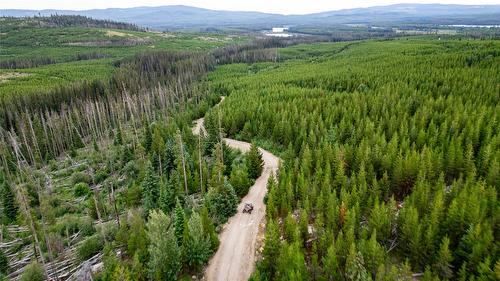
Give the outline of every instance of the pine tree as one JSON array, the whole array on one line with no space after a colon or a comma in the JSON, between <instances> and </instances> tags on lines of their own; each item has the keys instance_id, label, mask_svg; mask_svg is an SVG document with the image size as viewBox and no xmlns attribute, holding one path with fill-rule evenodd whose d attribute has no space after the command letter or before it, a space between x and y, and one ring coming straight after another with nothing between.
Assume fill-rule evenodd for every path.
<instances>
[{"instance_id":1,"label":"pine tree","mask_svg":"<svg viewBox=\"0 0 500 281\"><path fill-rule=\"evenodd\" d=\"M207 195L207 202L211 215L215 219L218 224L222 224L226 222L229 217L236 213L237 209L238 198L233 188L230 183L225 179L223 185L219 189L215 188L210 189ZM217 177L216 175L213 176Z\"/></svg>"},{"instance_id":2,"label":"pine tree","mask_svg":"<svg viewBox=\"0 0 500 281\"><path fill-rule=\"evenodd\" d=\"M256 179L261 175L264 165L263 158L262 160L262 155L255 144L252 144L249 152L247 153L246 158L246 162L248 174L251 179Z\"/></svg>"},{"instance_id":3,"label":"pine tree","mask_svg":"<svg viewBox=\"0 0 500 281\"><path fill-rule=\"evenodd\" d=\"M156 209L158 206L158 200L160 191L159 188L159 179L151 163L149 163L147 167L145 177L142 183L143 204L144 210L146 215L148 215L150 211Z\"/></svg>"},{"instance_id":4,"label":"pine tree","mask_svg":"<svg viewBox=\"0 0 500 281\"><path fill-rule=\"evenodd\" d=\"M174 226L175 234L178 244L181 245L183 240L184 229L185 225L185 215L184 210L181 205L179 200L177 199L175 207L175 213Z\"/></svg>"},{"instance_id":5,"label":"pine tree","mask_svg":"<svg viewBox=\"0 0 500 281\"><path fill-rule=\"evenodd\" d=\"M350 248L348 256L346 262L346 276L347 280L354 281L367 281L372 280L371 275L367 271L365 267L363 257L360 253L356 251L355 244L353 243Z\"/></svg>"},{"instance_id":6,"label":"pine tree","mask_svg":"<svg viewBox=\"0 0 500 281\"><path fill-rule=\"evenodd\" d=\"M279 256L280 252L280 235L278 226L272 218L267 224L265 237L265 241L264 248L262 254L263 255L262 266L263 270L269 278L271 280L273 280L276 270L276 264L275 262Z\"/></svg>"},{"instance_id":7,"label":"pine tree","mask_svg":"<svg viewBox=\"0 0 500 281\"><path fill-rule=\"evenodd\" d=\"M243 197L247 194L252 183L249 177L248 173L245 168L241 167L237 167L239 168L235 168L231 171L231 175L229 180L235 191L238 196L238 197L242 198Z\"/></svg>"},{"instance_id":8,"label":"pine tree","mask_svg":"<svg viewBox=\"0 0 500 281\"><path fill-rule=\"evenodd\" d=\"M115 270L113 274L113 280L130 281L132 280L131 275L127 267L119 263Z\"/></svg>"},{"instance_id":9,"label":"pine tree","mask_svg":"<svg viewBox=\"0 0 500 281\"><path fill-rule=\"evenodd\" d=\"M171 139L167 139L166 143L165 144L165 150L163 164L163 171L165 175L169 177L170 176L173 169L175 169L176 165L176 161L175 142Z\"/></svg>"},{"instance_id":10,"label":"pine tree","mask_svg":"<svg viewBox=\"0 0 500 281\"><path fill-rule=\"evenodd\" d=\"M217 249L219 245L219 241L217 233L216 233L214 225L212 221L209 217L208 209L204 206L201 208L200 215L201 218L204 234L209 237L210 241L210 248L212 252L216 250Z\"/></svg>"},{"instance_id":11,"label":"pine tree","mask_svg":"<svg viewBox=\"0 0 500 281\"><path fill-rule=\"evenodd\" d=\"M136 212L130 212L128 222L129 226L128 234L127 249L129 256L136 256L142 262L146 261L147 255L147 235L145 229L145 224L143 218Z\"/></svg>"},{"instance_id":12,"label":"pine tree","mask_svg":"<svg viewBox=\"0 0 500 281\"><path fill-rule=\"evenodd\" d=\"M336 250L334 244L333 244L328 247L326 256L323 259L323 265L324 275L327 280L332 281L340 280L339 262L337 256Z\"/></svg>"},{"instance_id":13,"label":"pine tree","mask_svg":"<svg viewBox=\"0 0 500 281\"><path fill-rule=\"evenodd\" d=\"M7 257L1 249L0 250L0 276L5 275L6 275L9 269L9 262Z\"/></svg>"},{"instance_id":14,"label":"pine tree","mask_svg":"<svg viewBox=\"0 0 500 281\"><path fill-rule=\"evenodd\" d=\"M181 251L177 243L177 240L173 228L170 224L170 219L161 211L153 210L150 214L149 220L147 224L147 232L150 243L148 249L149 254L148 271L149 280L177 280L177 276L181 268Z\"/></svg>"},{"instance_id":15,"label":"pine tree","mask_svg":"<svg viewBox=\"0 0 500 281\"><path fill-rule=\"evenodd\" d=\"M185 253L185 258L190 269L194 269L196 272L202 268L203 264L207 262L211 252L211 243L209 237L203 232L203 228L201 219L198 213L194 212L191 216L188 223L188 227L189 231L187 239L184 241L183 246Z\"/></svg>"},{"instance_id":16,"label":"pine tree","mask_svg":"<svg viewBox=\"0 0 500 281\"><path fill-rule=\"evenodd\" d=\"M159 203L159 207L165 212L163 213L170 213L171 210L175 207L176 199L176 190L174 182L172 179L168 179L167 181L161 184L160 193Z\"/></svg>"},{"instance_id":17,"label":"pine tree","mask_svg":"<svg viewBox=\"0 0 500 281\"><path fill-rule=\"evenodd\" d=\"M442 240L438 254L435 262L433 268L434 268L434 272L438 274L441 278L446 279L451 279L453 275L453 269L452 271L453 266L451 264L453 260L453 257L449 247L450 240L446 237L445 236Z\"/></svg>"},{"instance_id":18,"label":"pine tree","mask_svg":"<svg viewBox=\"0 0 500 281\"><path fill-rule=\"evenodd\" d=\"M141 281L145 281L146 279L146 274L143 263L139 257L138 253L137 255L136 253L133 258L132 264L131 267L131 278L132 280Z\"/></svg>"},{"instance_id":19,"label":"pine tree","mask_svg":"<svg viewBox=\"0 0 500 281\"><path fill-rule=\"evenodd\" d=\"M12 189L8 182L5 179L2 172L0 170L0 185L1 199L3 207L3 219L4 223L8 224L12 222L17 218L18 208L16 204L16 199Z\"/></svg>"},{"instance_id":20,"label":"pine tree","mask_svg":"<svg viewBox=\"0 0 500 281\"><path fill-rule=\"evenodd\" d=\"M284 244L279 256L276 262L276 280L294 280L298 281L303 280L308 280L308 274L304 256L301 251L298 243L293 243L291 244Z\"/></svg>"},{"instance_id":21,"label":"pine tree","mask_svg":"<svg viewBox=\"0 0 500 281\"><path fill-rule=\"evenodd\" d=\"M166 148L165 143L160 130L158 127L155 127L152 136L151 151L155 153L159 156L163 154Z\"/></svg>"}]
</instances>

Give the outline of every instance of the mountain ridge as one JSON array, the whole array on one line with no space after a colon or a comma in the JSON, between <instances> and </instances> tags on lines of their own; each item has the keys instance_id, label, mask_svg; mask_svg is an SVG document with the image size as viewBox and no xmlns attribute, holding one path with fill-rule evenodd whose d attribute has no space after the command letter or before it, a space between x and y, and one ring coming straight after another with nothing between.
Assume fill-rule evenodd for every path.
<instances>
[{"instance_id":1,"label":"mountain ridge","mask_svg":"<svg viewBox=\"0 0 500 281\"><path fill-rule=\"evenodd\" d=\"M393 5L362 8L345 9L308 14L298 14L286 15L274 13L268 13L253 11L236 11L214 10L183 5L173 5L152 7L148 6L142 6L130 8L114 8L83 10L62 10L52 9L38 10L6 9L0 10L0 16L9 16L20 17L41 15L45 16L54 14L65 15L81 15L99 19L104 19L127 22L154 29L172 29L195 28L224 27L240 27L269 28L276 25L288 25L292 26L309 25L331 25L361 23L368 24L377 24L381 23L388 24L405 23L412 24L416 23L427 24L482 24L493 25L500 24L500 5L469 5L447 4L393 4Z\"/></svg>"}]
</instances>

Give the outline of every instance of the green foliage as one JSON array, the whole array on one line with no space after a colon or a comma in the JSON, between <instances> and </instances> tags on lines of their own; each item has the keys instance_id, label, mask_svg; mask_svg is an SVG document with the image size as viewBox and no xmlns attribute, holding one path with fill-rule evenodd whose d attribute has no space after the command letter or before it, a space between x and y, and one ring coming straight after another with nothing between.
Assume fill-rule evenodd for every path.
<instances>
[{"instance_id":1,"label":"green foliage","mask_svg":"<svg viewBox=\"0 0 500 281\"><path fill-rule=\"evenodd\" d=\"M179 200L177 199L174 212L175 213L174 224L175 235L177 240L178 244L181 245L183 241L183 237L185 230L185 223L186 225L185 219L185 215L183 207L181 205Z\"/></svg>"},{"instance_id":2,"label":"green foliage","mask_svg":"<svg viewBox=\"0 0 500 281\"><path fill-rule=\"evenodd\" d=\"M237 209L238 198L233 188L230 183L225 179L223 184L217 188L213 188L209 189L206 200L210 211L211 216L215 219L216 224L220 225L226 222L230 216L236 213Z\"/></svg>"},{"instance_id":3,"label":"green foliage","mask_svg":"<svg viewBox=\"0 0 500 281\"><path fill-rule=\"evenodd\" d=\"M288 244L279 246L281 251L296 242L301 245L294 254L307 256L307 271L314 278L361 280L410 280L410 272L426 272L426 278L435 278L464 280L490 277L498 248L494 238L497 221L498 137L498 81L500 70L500 44L495 40L439 40L429 38L407 38L384 41L368 41L306 45L284 48L282 54L295 59L278 63L238 64L226 65L209 74L208 80L211 87L229 96L220 106L207 114L215 125L219 114L226 135L266 142L270 149L281 152L284 160L276 185L270 184L267 200L267 221L282 221L280 232ZM271 279L267 267L259 266L259 279ZM341 275L335 275L325 268L339 269ZM330 239L321 242L324 235Z\"/></svg>"},{"instance_id":4,"label":"green foliage","mask_svg":"<svg viewBox=\"0 0 500 281\"><path fill-rule=\"evenodd\" d=\"M230 183L233 187L237 196L241 198L245 196L248 192L252 184L252 182L247 171L244 167L237 167L232 169L229 181Z\"/></svg>"},{"instance_id":5,"label":"green foliage","mask_svg":"<svg viewBox=\"0 0 500 281\"><path fill-rule=\"evenodd\" d=\"M138 262L142 262L146 261L147 257L147 247L148 243L146 229L145 224L143 219L137 212L133 212L130 216L128 220L129 229L128 232L127 251L129 255L133 257L138 259Z\"/></svg>"},{"instance_id":6,"label":"green foliage","mask_svg":"<svg viewBox=\"0 0 500 281\"><path fill-rule=\"evenodd\" d=\"M262 157L262 155L255 144L252 144L249 152L247 153L246 158L246 162L248 174L251 179L257 179L261 174L263 169L264 163Z\"/></svg>"},{"instance_id":7,"label":"green foliage","mask_svg":"<svg viewBox=\"0 0 500 281\"><path fill-rule=\"evenodd\" d=\"M275 276L276 270L276 264L275 262L278 258L280 254L280 235L278 225L272 220L267 222L267 227L266 231L264 248L262 253L263 259L261 263L261 270L266 273L267 277L268 275L271 280Z\"/></svg>"},{"instance_id":8,"label":"green foliage","mask_svg":"<svg viewBox=\"0 0 500 281\"><path fill-rule=\"evenodd\" d=\"M183 247L185 254L185 259L190 269L197 271L201 270L202 266L207 262L210 256L211 252L211 244L210 237L206 235L203 229L202 221L198 213L194 212L191 216L188 223L188 235L183 243Z\"/></svg>"},{"instance_id":9,"label":"green foliage","mask_svg":"<svg viewBox=\"0 0 500 281\"><path fill-rule=\"evenodd\" d=\"M147 232L150 243L148 250L150 258L148 264L148 272L149 280L176 280L181 267L181 251L177 243L173 227L171 226L170 219L161 211L156 211L151 211L147 225Z\"/></svg>"},{"instance_id":10,"label":"green foliage","mask_svg":"<svg viewBox=\"0 0 500 281\"><path fill-rule=\"evenodd\" d=\"M169 213L174 207L176 204L176 188L175 183L173 179L170 179L165 182L162 183L160 189L159 205L160 209L164 211L165 213Z\"/></svg>"},{"instance_id":11,"label":"green foliage","mask_svg":"<svg viewBox=\"0 0 500 281\"><path fill-rule=\"evenodd\" d=\"M0 171L0 184L1 200L3 208L2 215L2 221L7 224L11 222L15 221L18 212L17 201L13 191L11 187L4 177L2 171Z\"/></svg>"},{"instance_id":12,"label":"green foliage","mask_svg":"<svg viewBox=\"0 0 500 281\"><path fill-rule=\"evenodd\" d=\"M299 249L298 243L293 243L291 244L284 244L279 256L276 262L276 276L275 280L283 280L281 281L290 280L298 281L303 280L308 280L308 274L306 264L303 255Z\"/></svg>"},{"instance_id":13,"label":"green foliage","mask_svg":"<svg viewBox=\"0 0 500 281\"><path fill-rule=\"evenodd\" d=\"M119 262L117 258L116 254L112 246L109 243L104 246L103 255L103 269L101 275L101 279L104 281L111 281L116 280L113 277L114 272L117 267Z\"/></svg>"},{"instance_id":14,"label":"green foliage","mask_svg":"<svg viewBox=\"0 0 500 281\"><path fill-rule=\"evenodd\" d=\"M356 245L352 244L347 258L346 265L346 279L353 281L365 281L372 280L371 277L365 268L363 256L358 252L356 252L355 246Z\"/></svg>"},{"instance_id":15,"label":"green foliage","mask_svg":"<svg viewBox=\"0 0 500 281\"><path fill-rule=\"evenodd\" d=\"M87 185L92 183L92 177L84 172L76 172L71 175L71 182L74 186L75 185L79 183L86 183Z\"/></svg>"},{"instance_id":16,"label":"green foliage","mask_svg":"<svg viewBox=\"0 0 500 281\"><path fill-rule=\"evenodd\" d=\"M101 235L97 234L87 238L83 241L81 245L79 245L76 252L77 252L78 259L82 262L92 257L96 254L103 249L103 238Z\"/></svg>"},{"instance_id":17,"label":"green foliage","mask_svg":"<svg viewBox=\"0 0 500 281\"><path fill-rule=\"evenodd\" d=\"M453 274L453 270L452 269L453 267L451 263L453 259L453 257L449 247L450 240L446 237L444 237L440 246L439 250L438 255L434 264L434 272L444 279L451 279L451 278Z\"/></svg>"},{"instance_id":18,"label":"green foliage","mask_svg":"<svg viewBox=\"0 0 500 281\"><path fill-rule=\"evenodd\" d=\"M90 188L88 184L83 182L80 182L74 185L74 195L77 197L85 196L91 193Z\"/></svg>"},{"instance_id":19,"label":"green foliage","mask_svg":"<svg viewBox=\"0 0 500 281\"><path fill-rule=\"evenodd\" d=\"M148 163L146 170L145 178L142 183L142 197L144 210L145 214L149 214L150 211L156 209L158 206L158 201L160 193L159 184L159 179L151 163Z\"/></svg>"},{"instance_id":20,"label":"green foliage","mask_svg":"<svg viewBox=\"0 0 500 281\"><path fill-rule=\"evenodd\" d=\"M0 251L0 274L2 274L6 275L8 273L9 267L9 262L7 257L3 251L1 249Z\"/></svg>"},{"instance_id":21,"label":"green foliage","mask_svg":"<svg viewBox=\"0 0 500 281\"><path fill-rule=\"evenodd\" d=\"M23 274L21 276L20 280L23 281L41 281L45 280L45 273L42 266L37 262L33 262L27 266L24 270Z\"/></svg>"},{"instance_id":22,"label":"green foliage","mask_svg":"<svg viewBox=\"0 0 500 281\"><path fill-rule=\"evenodd\" d=\"M203 229L205 235L208 236L210 243L210 248L212 252L215 252L219 245L219 239L217 234L212 220L210 219L208 210L204 205L200 211L200 215Z\"/></svg>"}]
</instances>

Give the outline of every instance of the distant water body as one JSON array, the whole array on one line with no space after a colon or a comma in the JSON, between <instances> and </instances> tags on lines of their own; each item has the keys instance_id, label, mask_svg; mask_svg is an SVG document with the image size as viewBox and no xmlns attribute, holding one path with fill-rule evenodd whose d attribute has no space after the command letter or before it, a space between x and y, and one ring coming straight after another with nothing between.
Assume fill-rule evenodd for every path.
<instances>
[{"instance_id":1,"label":"distant water body","mask_svg":"<svg viewBox=\"0 0 500 281\"><path fill-rule=\"evenodd\" d=\"M451 27L455 27L472 28L500 28L500 25L446 25L444 26Z\"/></svg>"}]
</instances>

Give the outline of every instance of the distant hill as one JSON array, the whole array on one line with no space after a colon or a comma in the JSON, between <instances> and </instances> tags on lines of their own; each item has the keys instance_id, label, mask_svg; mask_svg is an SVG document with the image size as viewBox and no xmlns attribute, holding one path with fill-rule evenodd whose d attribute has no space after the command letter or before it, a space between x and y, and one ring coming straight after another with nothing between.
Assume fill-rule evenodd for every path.
<instances>
[{"instance_id":1,"label":"distant hill","mask_svg":"<svg viewBox=\"0 0 500 281\"><path fill-rule=\"evenodd\" d=\"M173 6L121 8L98 9L81 11L61 10L18 10L10 9L0 10L0 16L9 16L18 17L40 15L44 16L57 14L62 15L80 15L94 18L133 23L140 26L158 29L204 28L219 27L232 27L265 28L278 25L288 25L292 26L309 25L367 24L457 24L496 25L500 24L500 5L455 5L433 4L398 4L387 6L382 6L334 11L303 15L285 15L256 12L240 12L212 10L179 5Z\"/></svg>"},{"instance_id":2,"label":"distant hill","mask_svg":"<svg viewBox=\"0 0 500 281\"><path fill-rule=\"evenodd\" d=\"M6 18L2 21L2 32L6 32L13 29L16 30L26 28L64 27L84 27L105 28L120 29L136 31L141 31L143 29L132 23L119 22L106 19L96 19L85 16L75 15L49 15L51 16L34 17L28 16L24 17Z\"/></svg>"}]
</instances>

